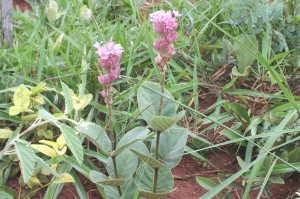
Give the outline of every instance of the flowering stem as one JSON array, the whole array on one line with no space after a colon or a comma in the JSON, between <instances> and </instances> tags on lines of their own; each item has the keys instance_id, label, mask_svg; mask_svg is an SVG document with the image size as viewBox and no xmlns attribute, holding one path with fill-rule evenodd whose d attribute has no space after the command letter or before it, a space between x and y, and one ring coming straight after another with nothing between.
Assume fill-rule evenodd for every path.
<instances>
[{"instance_id":1,"label":"flowering stem","mask_svg":"<svg viewBox=\"0 0 300 199\"><path fill-rule=\"evenodd\" d=\"M160 133L162 132L157 132L156 145L156 157L155 155L157 162L159 159L159 149L160 137ZM156 193L158 178L158 172L159 168L155 168L154 177L153 192L154 193Z\"/></svg>"},{"instance_id":2,"label":"flowering stem","mask_svg":"<svg viewBox=\"0 0 300 199\"><path fill-rule=\"evenodd\" d=\"M162 70L161 73L161 93L165 94L164 93L164 89L165 90L164 86L165 78L165 71ZM163 104L163 98L161 95L160 102L160 107L159 111L160 115L162 114Z\"/></svg>"},{"instance_id":3,"label":"flowering stem","mask_svg":"<svg viewBox=\"0 0 300 199\"><path fill-rule=\"evenodd\" d=\"M113 129L113 121L112 104L112 97L111 88L111 84L110 84L104 89L106 89L107 95L107 102L109 113L109 122L108 126L109 130L109 136L112 143L112 150L114 151L116 148L115 135ZM118 178L118 173L117 169L116 156L112 156L114 170L115 178ZM122 193L121 186L117 186L118 191L120 195L121 197L122 195Z\"/></svg>"}]
</instances>

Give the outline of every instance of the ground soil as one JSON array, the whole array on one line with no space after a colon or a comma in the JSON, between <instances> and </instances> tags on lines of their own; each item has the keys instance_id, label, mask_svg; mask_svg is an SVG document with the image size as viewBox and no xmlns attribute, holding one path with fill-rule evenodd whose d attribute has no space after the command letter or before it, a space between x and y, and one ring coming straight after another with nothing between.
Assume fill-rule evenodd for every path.
<instances>
[{"instance_id":1,"label":"ground soil","mask_svg":"<svg viewBox=\"0 0 300 199\"><path fill-rule=\"evenodd\" d=\"M173 173L175 176L175 191L169 195L166 199L197 199L208 191L199 186L195 179L196 176L209 177L216 177L219 173L228 174L234 173L240 169L235 159L235 155L225 151L218 151L212 150L208 152L208 159L212 166L195 159L190 155L184 155L179 165L173 169ZM299 175L295 174L284 180L286 181L284 185L276 185L271 189L272 195L268 198L273 199L292 199L295 192L300 186L300 179ZM101 196L92 182L79 175L79 177L90 199L101 199ZM73 183L66 183L58 198L61 199L75 199L79 198ZM203 95L200 100L202 106L200 111L204 110L214 103L215 96L211 94L207 95ZM7 185L12 188L20 192L22 189L19 184L18 178L14 177L9 180ZM24 0L23 0L14 0L14 8L19 7L23 11L31 8ZM241 190L231 190L232 194L231 198L233 199L241 197ZM36 199L43 198L43 190L37 193L33 198ZM258 191L252 191L248 199L256 198ZM148 5L152 1L148 1ZM207 136L211 135L208 132Z\"/></svg>"}]
</instances>

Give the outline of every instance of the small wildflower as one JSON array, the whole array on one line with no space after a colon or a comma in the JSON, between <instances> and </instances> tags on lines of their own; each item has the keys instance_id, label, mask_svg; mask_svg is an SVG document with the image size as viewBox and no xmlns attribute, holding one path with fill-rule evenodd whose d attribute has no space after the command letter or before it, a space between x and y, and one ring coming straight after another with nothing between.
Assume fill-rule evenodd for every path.
<instances>
[{"instance_id":1,"label":"small wildflower","mask_svg":"<svg viewBox=\"0 0 300 199\"><path fill-rule=\"evenodd\" d=\"M111 104L111 98L109 101L108 96L108 95L111 91L111 84L117 79L120 74L121 70L119 63L123 52L123 48L120 44L116 44L112 41L102 45L97 42L92 46L96 49L96 53L97 53L99 57L98 62L103 69L103 74L99 76L98 77L98 82L104 86L104 90L100 92L103 97L105 98L105 102L109 104L110 102Z\"/></svg>"},{"instance_id":2,"label":"small wildflower","mask_svg":"<svg viewBox=\"0 0 300 199\"><path fill-rule=\"evenodd\" d=\"M159 38L154 41L153 45L154 49L158 51L158 55L155 59L156 62L158 67L162 70L166 70L166 66L164 66L167 61L169 61L171 55L175 54L175 48L173 42L177 40L178 36L176 29L177 29L179 25L176 20L176 17L180 16L178 12L176 11L167 11L161 10L154 13L150 14L150 19L152 22L154 31L158 33L159 34Z\"/></svg>"}]
</instances>

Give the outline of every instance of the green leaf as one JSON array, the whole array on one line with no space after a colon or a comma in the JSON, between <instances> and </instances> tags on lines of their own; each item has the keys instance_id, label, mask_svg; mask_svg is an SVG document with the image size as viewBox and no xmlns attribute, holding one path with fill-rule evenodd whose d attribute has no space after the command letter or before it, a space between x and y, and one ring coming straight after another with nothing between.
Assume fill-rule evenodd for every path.
<instances>
[{"instance_id":1,"label":"green leaf","mask_svg":"<svg viewBox=\"0 0 300 199\"><path fill-rule=\"evenodd\" d=\"M81 110L83 110L91 101L93 96L91 94L87 94L79 97L78 96L74 94L73 97L72 95L73 101L74 109L78 111Z\"/></svg>"},{"instance_id":2,"label":"green leaf","mask_svg":"<svg viewBox=\"0 0 300 199\"><path fill-rule=\"evenodd\" d=\"M101 126L91 122L86 122L82 120L81 120L75 128L77 131L85 135L92 143L96 145L96 147L100 149L101 151L107 155L112 151L112 145L110 140L108 136Z\"/></svg>"},{"instance_id":3,"label":"green leaf","mask_svg":"<svg viewBox=\"0 0 300 199\"><path fill-rule=\"evenodd\" d=\"M10 138L13 133L14 132L9 129L0 129L0 139L6 139Z\"/></svg>"},{"instance_id":4,"label":"green leaf","mask_svg":"<svg viewBox=\"0 0 300 199\"><path fill-rule=\"evenodd\" d=\"M296 148L289 152L288 155L288 162L292 163L296 162L300 162L300 147L296 147Z\"/></svg>"},{"instance_id":5,"label":"green leaf","mask_svg":"<svg viewBox=\"0 0 300 199\"><path fill-rule=\"evenodd\" d=\"M138 159L130 150L126 149L117 156L115 157L116 159L116 164L118 176L118 178L122 178L128 180L133 176L135 172L138 165ZM112 157L110 157L107 162L107 171L110 177L115 178L116 178L114 170L114 167Z\"/></svg>"},{"instance_id":6,"label":"green leaf","mask_svg":"<svg viewBox=\"0 0 300 199\"><path fill-rule=\"evenodd\" d=\"M52 114L48 112L44 109L40 109L38 112L38 114L41 119L48 120L52 120L56 119Z\"/></svg>"},{"instance_id":7,"label":"green leaf","mask_svg":"<svg viewBox=\"0 0 300 199\"><path fill-rule=\"evenodd\" d=\"M24 144L19 142L16 142L15 145L16 152L21 164L20 166L24 181L26 183L29 181L33 174L35 166L35 162L36 162L35 158L36 156L32 148L27 145ZM24 142L26 142L25 140Z\"/></svg>"},{"instance_id":8,"label":"green leaf","mask_svg":"<svg viewBox=\"0 0 300 199\"><path fill-rule=\"evenodd\" d=\"M73 182L74 182L74 178L68 173L62 173L60 174L55 178L53 182L56 184L66 183Z\"/></svg>"},{"instance_id":9,"label":"green leaf","mask_svg":"<svg viewBox=\"0 0 300 199\"><path fill-rule=\"evenodd\" d=\"M201 186L207 190L211 190L218 185L215 183L215 182L208 178L202 177L196 177L196 180L199 184Z\"/></svg>"},{"instance_id":10,"label":"green leaf","mask_svg":"<svg viewBox=\"0 0 300 199\"><path fill-rule=\"evenodd\" d=\"M145 121L149 124L154 116L158 116L160 115L169 117L173 117L176 113L177 109L176 103L168 99L164 98L163 99L163 107L161 115L160 112L160 100L162 96L162 95L158 93L161 93L161 87L157 84L150 82L144 82L138 90L137 95L138 106L141 112L141 114ZM173 96L167 91L165 91L164 94L165 95L172 99L173 99Z\"/></svg>"},{"instance_id":11,"label":"green leaf","mask_svg":"<svg viewBox=\"0 0 300 199\"><path fill-rule=\"evenodd\" d=\"M235 65L232 69L232 73L234 76L241 77L247 77L250 73L252 71L252 67L250 66L245 67L244 71L242 72L239 71Z\"/></svg>"},{"instance_id":12,"label":"green leaf","mask_svg":"<svg viewBox=\"0 0 300 199\"><path fill-rule=\"evenodd\" d=\"M139 168L136 175L135 180L135 182L138 188L141 193L145 192L146 193L151 193L153 190L153 184L154 168L146 164L142 164ZM158 179L156 193L160 195L161 193L163 196L167 196L164 194L172 192L173 187L174 183L174 179L170 169L164 167L160 167L158 171Z\"/></svg>"},{"instance_id":13,"label":"green leaf","mask_svg":"<svg viewBox=\"0 0 300 199\"><path fill-rule=\"evenodd\" d=\"M81 143L81 142L78 137L75 133L74 129L69 126L63 124L59 126L59 127L63 135L66 142L68 148L70 149L74 156L76 160L80 163L82 163L83 159L83 147Z\"/></svg>"},{"instance_id":14,"label":"green leaf","mask_svg":"<svg viewBox=\"0 0 300 199\"><path fill-rule=\"evenodd\" d=\"M114 186L119 186L124 184L128 181L127 180L120 178L113 178L111 179L106 176L103 174L97 171L93 170L90 173L90 177L92 182L103 185Z\"/></svg>"},{"instance_id":15,"label":"green leaf","mask_svg":"<svg viewBox=\"0 0 300 199\"><path fill-rule=\"evenodd\" d=\"M145 127L136 127L125 134L118 143L116 147L116 149L112 154L112 156L115 156L119 154L129 146L134 143L138 141L142 140L146 138L150 130Z\"/></svg>"},{"instance_id":16,"label":"green leaf","mask_svg":"<svg viewBox=\"0 0 300 199\"><path fill-rule=\"evenodd\" d=\"M159 158L162 163L168 168L173 168L178 165L180 161L183 154L185 145L186 145L187 139L188 130L184 128L176 126L175 126L171 128L160 134L159 153ZM156 153L156 140L155 138L152 142L151 149L151 153L154 154Z\"/></svg>"},{"instance_id":17,"label":"green leaf","mask_svg":"<svg viewBox=\"0 0 300 199\"><path fill-rule=\"evenodd\" d=\"M255 52L259 51L258 50L258 42L257 42L255 37L250 35L243 34L236 37L236 42L234 42L233 49L233 50L237 57L238 67L240 72L243 73L246 71L246 67L252 65L252 64L255 59ZM244 47L245 45L247 48L247 49Z\"/></svg>"},{"instance_id":18,"label":"green leaf","mask_svg":"<svg viewBox=\"0 0 300 199\"><path fill-rule=\"evenodd\" d=\"M238 103L231 103L230 106L231 109L235 115L242 123L244 127L247 127L250 123L250 117L248 113L244 107Z\"/></svg>"},{"instance_id":19,"label":"green leaf","mask_svg":"<svg viewBox=\"0 0 300 199\"><path fill-rule=\"evenodd\" d=\"M176 123L175 119L173 117L159 116L154 116L151 121L150 123L150 127L155 131L159 131L161 132L166 130L172 126Z\"/></svg>"},{"instance_id":20,"label":"green leaf","mask_svg":"<svg viewBox=\"0 0 300 199\"><path fill-rule=\"evenodd\" d=\"M145 191L140 191L141 194L147 198L156 199L162 199L164 198L171 193L172 193L172 191L168 192L160 193L156 193Z\"/></svg>"},{"instance_id":21,"label":"green leaf","mask_svg":"<svg viewBox=\"0 0 300 199\"><path fill-rule=\"evenodd\" d=\"M63 91L63 93L65 100L65 109L64 113L67 114L69 114L73 109L73 107L72 96L69 88L65 83L61 82L62 87Z\"/></svg>"},{"instance_id":22,"label":"green leaf","mask_svg":"<svg viewBox=\"0 0 300 199\"><path fill-rule=\"evenodd\" d=\"M145 155L135 150L130 149L132 150L131 151L143 161L149 165L154 168L164 167L165 165L160 162L154 158L150 156Z\"/></svg>"},{"instance_id":23,"label":"green leaf","mask_svg":"<svg viewBox=\"0 0 300 199\"><path fill-rule=\"evenodd\" d=\"M3 199L13 199L13 197L7 193L3 191L0 191L0 198Z\"/></svg>"}]
</instances>

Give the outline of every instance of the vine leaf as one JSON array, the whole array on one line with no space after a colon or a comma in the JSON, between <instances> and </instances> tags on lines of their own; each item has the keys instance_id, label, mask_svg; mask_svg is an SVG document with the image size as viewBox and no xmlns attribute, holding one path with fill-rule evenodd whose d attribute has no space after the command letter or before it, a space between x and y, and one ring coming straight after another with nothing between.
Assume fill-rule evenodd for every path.
<instances>
[{"instance_id":1,"label":"vine leaf","mask_svg":"<svg viewBox=\"0 0 300 199\"><path fill-rule=\"evenodd\" d=\"M64 113L67 114L69 114L73 109L73 102L71 93L69 88L65 83L61 82L63 91L62 93L63 93L65 100L65 109Z\"/></svg>"},{"instance_id":2,"label":"vine leaf","mask_svg":"<svg viewBox=\"0 0 300 199\"><path fill-rule=\"evenodd\" d=\"M24 143L28 143L24 140L20 140L17 142L15 143L15 147L17 155L20 161L21 173L22 171L23 178L25 183L29 182L29 181L33 174L35 166L36 160L35 158L36 156L32 148L30 147L29 146L29 142L28 145ZM20 142L19 141L22 141L22 143Z\"/></svg>"},{"instance_id":3,"label":"vine leaf","mask_svg":"<svg viewBox=\"0 0 300 199\"><path fill-rule=\"evenodd\" d=\"M63 135L66 142L68 148L70 149L74 156L76 160L80 163L84 162L83 161L83 147L78 137L75 133L75 130L71 127L64 124L63 124L59 126L59 127Z\"/></svg>"}]
</instances>

